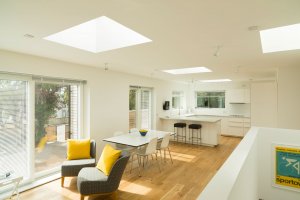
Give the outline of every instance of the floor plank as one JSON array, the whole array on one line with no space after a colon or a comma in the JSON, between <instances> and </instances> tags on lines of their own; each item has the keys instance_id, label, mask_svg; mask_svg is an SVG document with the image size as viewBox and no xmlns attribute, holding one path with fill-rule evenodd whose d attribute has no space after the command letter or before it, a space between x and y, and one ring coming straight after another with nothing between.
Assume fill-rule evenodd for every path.
<instances>
[{"instance_id":1,"label":"floor plank","mask_svg":"<svg viewBox=\"0 0 300 200\"><path fill-rule=\"evenodd\" d=\"M212 147L199 146L187 144L175 143L170 144L170 148L174 163L172 164L168 157L165 162L159 161L163 172L159 172L155 162L149 159L149 166L144 169L142 173L142 177L138 177L137 163L135 160L134 165L134 169L132 173L129 173L130 165L128 165L122 179L117 195L119 200L137 200L141 199L146 200L158 199L165 200L171 200L182 199L187 200L196 199L204 188L241 140L240 138L228 137L221 136L221 144L214 148ZM76 184L76 178L65 178L65 188L60 188L60 179L22 193L20 196L22 200L39 200L43 199L64 200L79 199L80 197L77 191ZM85 200L107 199L108 200L113 198L110 196L93 196L91 197L86 197Z\"/></svg>"}]
</instances>

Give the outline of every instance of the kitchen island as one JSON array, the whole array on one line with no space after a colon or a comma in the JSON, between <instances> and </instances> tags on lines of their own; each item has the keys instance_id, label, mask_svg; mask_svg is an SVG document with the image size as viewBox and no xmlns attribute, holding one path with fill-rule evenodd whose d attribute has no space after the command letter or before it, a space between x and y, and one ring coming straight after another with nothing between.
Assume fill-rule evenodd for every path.
<instances>
[{"instance_id":1,"label":"kitchen island","mask_svg":"<svg viewBox=\"0 0 300 200\"><path fill-rule=\"evenodd\" d=\"M191 124L200 124L202 125L201 132L201 145L210 146L216 146L219 144L219 140L221 133L221 118L210 117L204 116L187 115L183 116L168 116L160 117L161 120L162 130L167 131L174 131L174 123L181 122L183 122L187 124L186 131L186 137L187 143L191 143L191 141L189 137L189 132L188 125Z\"/></svg>"}]
</instances>

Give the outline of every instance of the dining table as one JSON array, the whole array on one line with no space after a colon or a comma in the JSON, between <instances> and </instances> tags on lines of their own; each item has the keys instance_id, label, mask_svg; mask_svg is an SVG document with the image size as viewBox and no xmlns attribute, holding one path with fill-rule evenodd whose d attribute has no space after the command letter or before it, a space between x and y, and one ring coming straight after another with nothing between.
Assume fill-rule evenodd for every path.
<instances>
[{"instance_id":1,"label":"dining table","mask_svg":"<svg viewBox=\"0 0 300 200\"><path fill-rule=\"evenodd\" d=\"M144 136L141 135L139 131L135 131L127 134L124 134L103 139L103 141L104 141L112 143L125 145L133 147L140 147L145 145L149 143L151 139L157 137L159 141L160 140L167 134L173 135L175 134L174 132L170 132L155 130L148 130L147 134Z\"/></svg>"}]
</instances>

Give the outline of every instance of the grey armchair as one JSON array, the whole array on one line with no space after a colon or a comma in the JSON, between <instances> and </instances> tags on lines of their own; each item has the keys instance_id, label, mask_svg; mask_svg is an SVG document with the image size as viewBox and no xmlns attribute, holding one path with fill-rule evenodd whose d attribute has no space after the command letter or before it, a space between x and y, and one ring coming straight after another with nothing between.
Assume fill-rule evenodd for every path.
<instances>
[{"instance_id":1,"label":"grey armchair","mask_svg":"<svg viewBox=\"0 0 300 200\"><path fill-rule=\"evenodd\" d=\"M90 143L90 154L91 158L89 159L70 160L68 160L64 161L61 167L61 187L65 186L64 185L64 178L67 177L73 177L78 176L78 174L82 168L87 167L95 167L96 161L96 144L95 140L91 140Z\"/></svg>"},{"instance_id":2,"label":"grey armchair","mask_svg":"<svg viewBox=\"0 0 300 200\"><path fill-rule=\"evenodd\" d=\"M124 171L125 169L130 156L126 151L123 151L121 155L118 160L114 164L110 173L108 177L101 171L95 167L92 167L84 168L79 172L77 180L77 188L81 195L81 200L84 200L85 195L86 196L98 194L108 195L109 194L115 194L115 192L118 188Z\"/></svg>"}]
</instances>

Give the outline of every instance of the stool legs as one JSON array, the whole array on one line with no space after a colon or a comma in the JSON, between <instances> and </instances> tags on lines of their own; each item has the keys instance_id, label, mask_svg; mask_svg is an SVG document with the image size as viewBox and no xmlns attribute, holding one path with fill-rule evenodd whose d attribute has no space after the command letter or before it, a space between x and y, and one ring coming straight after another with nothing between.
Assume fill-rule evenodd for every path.
<instances>
[{"instance_id":1,"label":"stool legs","mask_svg":"<svg viewBox=\"0 0 300 200\"><path fill-rule=\"evenodd\" d=\"M186 128L184 127L185 128L174 127L174 134L175 132L174 137L174 141L175 139L175 134L176 136L177 142L179 142L179 137L182 138L184 138L184 142L186 143ZM179 134L180 130L181 128L181 134Z\"/></svg>"},{"instance_id":2,"label":"stool legs","mask_svg":"<svg viewBox=\"0 0 300 200\"><path fill-rule=\"evenodd\" d=\"M191 140L191 144L194 144L194 139L196 140L196 144L199 145L200 145L202 140L201 133L201 129L194 129L196 130L192 129L189 129L189 139ZM194 137L194 134L196 134L196 137ZM193 132L196 131L196 133Z\"/></svg>"}]
</instances>

